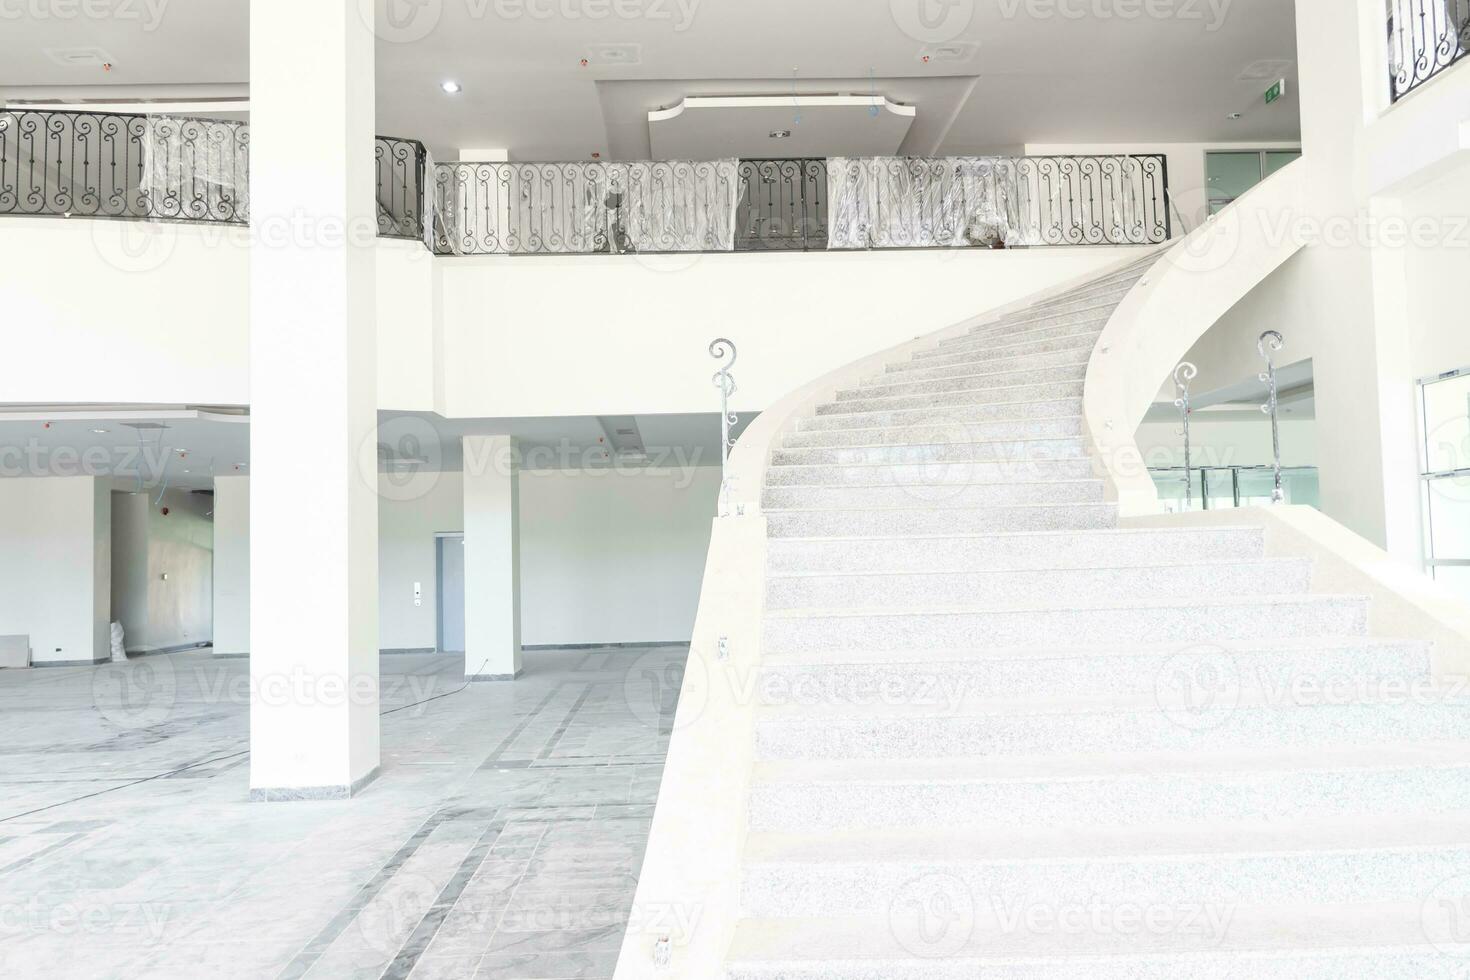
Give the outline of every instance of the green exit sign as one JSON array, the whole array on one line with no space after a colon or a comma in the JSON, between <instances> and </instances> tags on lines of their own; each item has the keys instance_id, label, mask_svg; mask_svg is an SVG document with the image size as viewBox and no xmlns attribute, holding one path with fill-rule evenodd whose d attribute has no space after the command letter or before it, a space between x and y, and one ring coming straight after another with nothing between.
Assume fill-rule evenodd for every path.
<instances>
[{"instance_id":1,"label":"green exit sign","mask_svg":"<svg viewBox=\"0 0 1470 980\"><path fill-rule=\"evenodd\" d=\"M1285 92L1286 83L1284 79L1277 82L1268 89L1265 94L1265 103L1269 105L1279 100Z\"/></svg>"}]
</instances>

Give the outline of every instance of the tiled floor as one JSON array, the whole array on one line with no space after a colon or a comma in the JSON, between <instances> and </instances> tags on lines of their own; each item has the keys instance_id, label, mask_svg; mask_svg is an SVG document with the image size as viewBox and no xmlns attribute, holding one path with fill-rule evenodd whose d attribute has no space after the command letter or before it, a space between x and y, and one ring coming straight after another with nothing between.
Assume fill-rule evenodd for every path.
<instances>
[{"instance_id":1,"label":"tiled floor","mask_svg":"<svg viewBox=\"0 0 1470 980\"><path fill-rule=\"evenodd\" d=\"M391 710L458 689L462 659L443 655L396 655L383 658L382 774L350 802L247 803L248 664L197 653L148 658L115 667L0 671L0 978L306 977L311 978L606 978L612 975L651 819L686 647L530 652L519 682L482 684L402 710ZM29 811L121 786L113 792L35 813ZM187 772L128 786L129 782L186 766Z\"/></svg>"}]
</instances>

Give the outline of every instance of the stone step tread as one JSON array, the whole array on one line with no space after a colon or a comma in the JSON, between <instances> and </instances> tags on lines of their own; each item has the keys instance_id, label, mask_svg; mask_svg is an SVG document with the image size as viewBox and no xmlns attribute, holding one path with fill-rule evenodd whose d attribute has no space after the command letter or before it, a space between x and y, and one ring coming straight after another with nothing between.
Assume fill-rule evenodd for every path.
<instances>
[{"instance_id":1,"label":"stone step tread","mask_svg":"<svg viewBox=\"0 0 1470 980\"><path fill-rule=\"evenodd\" d=\"M913 570L905 569L886 569L880 565L858 570L822 571L769 571L767 579L845 579L891 577L918 578L941 578L953 576L999 576L1019 574L1031 575L1092 573L1101 574L1139 571L1139 566L1100 565L1083 568L1060 566L999 568L979 570L962 568ZM1179 560L1172 565L1153 563L1143 569L1159 568L1261 568L1274 569L1299 568L1313 565L1312 559L1291 557L1279 558L1206 560L1188 560L1188 556L1179 556ZM1048 505L996 505L1002 507L1041 506L1071 507L1080 506L1107 506L1068 503Z\"/></svg>"},{"instance_id":2,"label":"stone step tread","mask_svg":"<svg viewBox=\"0 0 1470 980\"><path fill-rule=\"evenodd\" d=\"M910 461L874 460L846 461L839 463L806 463L772 462L767 469L780 469L787 472L804 469L824 471L834 469L850 470L859 467L867 467L893 469L906 467L916 469L950 465L966 465L979 467L987 465L1043 465L1047 464L1072 465L1089 461L1087 457L1029 457L1019 461L1012 459L974 460L916 460ZM892 481L887 484L892 486L953 485L941 483L933 484L929 481L896 482ZM821 486L825 484L778 484L783 488L806 485ZM970 479L966 482L984 482ZM1026 482L1041 482L1034 479ZM1042 440L1050 442L1063 440Z\"/></svg>"},{"instance_id":3,"label":"stone step tread","mask_svg":"<svg viewBox=\"0 0 1470 980\"><path fill-rule=\"evenodd\" d=\"M904 388L942 381L947 382L966 381L1028 373L1035 371L1053 371L1074 370L1087 367L1082 363L1065 363L1048 367L1026 368L1016 368L933 379L923 379L911 381L898 381L888 384L878 383L884 379L901 378L902 375L881 375L854 388L842 389L846 392L861 392L865 394L880 390ZM841 401L858 400L854 398L841 399ZM1070 378L1063 380L1075 380Z\"/></svg>"},{"instance_id":4,"label":"stone step tread","mask_svg":"<svg viewBox=\"0 0 1470 980\"><path fill-rule=\"evenodd\" d=\"M1038 698L1032 695L1009 698L961 691L953 696L937 688L928 699L886 702L877 699L839 700L817 704L781 701L758 705L759 724L769 730L774 726L907 724L915 721L927 724L1081 719L1085 717L1161 716L1166 708L1189 706L1160 703L1157 693ZM1438 685L1427 679L1413 687L1410 695L1362 690L1333 695L1327 703L1310 693L1305 702L1295 700L1296 694L1290 689L1268 691L1243 685L1238 694L1216 712L1223 722L1234 714L1253 713L1271 715L1298 710L1325 712L1376 708L1463 712L1470 708L1470 696L1457 686ZM1403 678L1406 692L1415 679ZM1419 703L1404 704L1409 697L1419 698Z\"/></svg>"},{"instance_id":5,"label":"stone step tread","mask_svg":"<svg viewBox=\"0 0 1470 980\"><path fill-rule=\"evenodd\" d=\"M1156 643L1135 644L1125 647L1104 645L1056 647L933 648L909 650L872 650L850 649L787 654L769 653L762 657L762 668L804 668L826 666L914 666L931 667L990 661L1062 659L1082 658L1096 659L1170 656L1181 652L1178 642ZM1228 651L1235 657L1277 657L1288 654L1337 651L1347 657L1370 651L1398 650L1407 653L1422 653L1427 657L1431 645L1428 641L1349 636L1345 637L1290 637L1277 640L1253 640L1233 642Z\"/></svg>"},{"instance_id":6,"label":"stone step tread","mask_svg":"<svg viewBox=\"0 0 1470 980\"><path fill-rule=\"evenodd\" d=\"M1032 444L1048 444L1062 442L1079 442L1084 438L1080 435L1024 435L989 439L953 440L936 442L931 439L915 442L858 443L829 446L806 446L782 447L776 452L800 452L810 450L879 450L899 448L921 449L926 448L950 448L962 446L1024 446Z\"/></svg>"},{"instance_id":7,"label":"stone step tread","mask_svg":"<svg viewBox=\"0 0 1470 980\"><path fill-rule=\"evenodd\" d=\"M782 542L822 541L826 542L849 541L869 545L885 541L904 542L931 540L990 540L998 538L1035 540L1043 538L1072 540L1081 535L1105 535L1121 539L1131 538L1152 539L1159 535L1183 535L1198 536L1208 532L1232 533L1257 537L1261 537L1261 528L1245 525L1221 525L1208 527L1107 528L1072 531L998 531L974 533L902 534L883 537L847 536L783 537Z\"/></svg>"},{"instance_id":8,"label":"stone step tread","mask_svg":"<svg viewBox=\"0 0 1470 980\"><path fill-rule=\"evenodd\" d=\"M1035 604L994 606L960 605L921 606L890 610L863 610L847 608L808 608L769 610L765 614L766 620L819 618L849 619L866 618L931 617L1064 612L1125 611L1146 611L1160 609L1247 607L1262 607L1282 605L1328 605L1345 602L1366 603L1371 601L1369 596L1346 594L1267 595L1254 596L1215 596L1087 602L1068 601L1062 604Z\"/></svg>"},{"instance_id":9,"label":"stone step tread","mask_svg":"<svg viewBox=\"0 0 1470 980\"><path fill-rule=\"evenodd\" d=\"M972 360L959 360L950 364L930 364L926 361L900 361L886 366L887 376L907 374L916 369L934 370L971 363L978 364L1003 363L1007 361L1055 356L1059 358L1091 351L1095 345L1096 335L1092 331L1078 336L1078 342L1072 345L1045 350L1019 350L1014 353L984 356L1017 347L1025 347L1025 344L1008 345L1001 347L985 348L984 353L974 355ZM966 356L966 352L951 352L951 356L960 357ZM1059 340L1068 338L1053 338Z\"/></svg>"},{"instance_id":10,"label":"stone step tread","mask_svg":"<svg viewBox=\"0 0 1470 980\"><path fill-rule=\"evenodd\" d=\"M953 399L968 395L981 396L1028 389L1045 389L1063 385L1079 385L1084 379L1079 377L1068 381L1058 381L1040 382L1023 385L1012 385L961 389L933 392L915 392L893 395L873 395L863 390L863 397L855 397L827 403L834 406L844 406L857 403L881 405L876 410L900 409L906 407L926 407L922 406L905 406L900 403L925 396L940 396ZM927 407L946 407L950 408L971 407L994 404L992 400L982 399L973 402L963 401L947 401L939 405L932 404ZM1068 396L1057 396L1058 400Z\"/></svg>"},{"instance_id":11,"label":"stone step tread","mask_svg":"<svg viewBox=\"0 0 1470 980\"><path fill-rule=\"evenodd\" d=\"M1058 416L1004 416L985 419L983 424L1016 424L1034 421L1067 420L1086 417L1080 413ZM870 411L847 413L833 413L810 417L805 421L813 421L817 418L834 420L853 419L890 414L894 410L875 410ZM1072 401L1081 403L1081 397L1060 397L997 403L1001 405L1012 406L1051 404L1063 401ZM926 411L925 409L903 409L898 411ZM882 428L880 427L852 427L856 428ZM827 431L823 430L805 430L806 431Z\"/></svg>"},{"instance_id":12,"label":"stone step tread","mask_svg":"<svg viewBox=\"0 0 1470 980\"><path fill-rule=\"evenodd\" d=\"M1305 854L1379 853L1385 851L1470 850L1470 814L1431 815L1415 821L1404 821L1400 815L1303 820L1275 825L1233 825L1166 827L1088 827L924 830L921 834L905 828L824 831L820 834L753 831L747 837L744 852L746 866L766 864L874 865L890 863L944 865L1070 860L1130 862L1142 857L1156 859Z\"/></svg>"},{"instance_id":13,"label":"stone step tread","mask_svg":"<svg viewBox=\"0 0 1470 980\"><path fill-rule=\"evenodd\" d=\"M987 514L999 511L1027 513L1040 513L1044 511L1072 510L1091 513L1117 509L1117 504L1109 502L1068 502L1064 503L998 503L988 506L970 506L942 508L945 515ZM918 506L865 505L846 507L762 507L763 513L774 515L783 514L866 514L878 512L890 514L929 514L941 509L929 504Z\"/></svg>"},{"instance_id":14,"label":"stone step tread","mask_svg":"<svg viewBox=\"0 0 1470 980\"><path fill-rule=\"evenodd\" d=\"M1202 929L994 929L968 922L936 937L896 929L892 917L741 919L736 923L729 956L733 980L958 980L1022 978L1165 980L1224 978L1240 980L1261 976L1343 980L1462 980L1470 947L1442 942L1434 947L1425 935L1422 903L1366 903L1350 906L1234 907L1224 936ZM993 917L982 895L980 915Z\"/></svg>"},{"instance_id":15,"label":"stone step tread","mask_svg":"<svg viewBox=\"0 0 1470 980\"><path fill-rule=\"evenodd\" d=\"M1088 350L1094 346L1101 331L1097 329L1088 329L1074 334L1042 339L1036 339L976 348L977 353L973 355L977 360L985 360L984 354L1019 349L1015 356L1028 356L1032 354L1061 353L1079 349ZM894 372L906 370L911 367L929 367L932 359L942 357L960 357L969 355L968 351L935 347L916 353L911 361L896 362L889 370ZM1045 351L1028 351L1024 349L1036 343L1072 341L1077 341L1077 345Z\"/></svg>"},{"instance_id":16,"label":"stone step tread","mask_svg":"<svg viewBox=\"0 0 1470 980\"><path fill-rule=\"evenodd\" d=\"M1215 779L1270 774L1379 771L1417 769L1470 773L1470 742L1449 741L1310 749L1296 747L1254 750L1194 751L1189 753L1103 754L1038 757L989 757L766 760L755 763L754 782L765 785L794 787L868 785L962 785L993 782L1106 781L1163 776L1197 776Z\"/></svg>"}]
</instances>

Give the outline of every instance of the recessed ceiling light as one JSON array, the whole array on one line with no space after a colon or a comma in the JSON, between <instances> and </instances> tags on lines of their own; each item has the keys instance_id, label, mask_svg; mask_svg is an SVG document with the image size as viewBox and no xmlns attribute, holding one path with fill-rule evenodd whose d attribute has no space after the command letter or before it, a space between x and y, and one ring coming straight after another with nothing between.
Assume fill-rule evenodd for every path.
<instances>
[{"instance_id":1,"label":"recessed ceiling light","mask_svg":"<svg viewBox=\"0 0 1470 980\"><path fill-rule=\"evenodd\" d=\"M106 434L110 431L106 429L95 428L90 431L95 434Z\"/></svg>"},{"instance_id":2,"label":"recessed ceiling light","mask_svg":"<svg viewBox=\"0 0 1470 980\"><path fill-rule=\"evenodd\" d=\"M778 131L774 131L769 134L769 138L778 140L790 138L792 135L792 130L782 130Z\"/></svg>"},{"instance_id":3,"label":"recessed ceiling light","mask_svg":"<svg viewBox=\"0 0 1470 980\"><path fill-rule=\"evenodd\" d=\"M1234 112L1229 114L1227 118L1232 121L1242 119L1243 114L1239 112Z\"/></svg>"},{"instance_id":4,"label":"recessed ceiling light","mask_svg":"<svg viewBox=\"0 0 1470 980\"><path fill-rule=\"evenodd\" d=\"M459 83L452 80L447 80L441 83L441 87L444 92L451 95L460 93L462 89Z\"/></svg>"}]
</instances>

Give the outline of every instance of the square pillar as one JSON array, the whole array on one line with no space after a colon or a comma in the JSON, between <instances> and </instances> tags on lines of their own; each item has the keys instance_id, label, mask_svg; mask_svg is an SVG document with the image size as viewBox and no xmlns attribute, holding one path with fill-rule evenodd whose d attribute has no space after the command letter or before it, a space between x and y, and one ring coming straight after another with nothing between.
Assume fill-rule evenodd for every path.
<instances>
[{"instance_id":1,"label":"square pillar","mask_svg":"<svg viewBox=\"0 0 1470 980\"><path fill-rule=\"evenodd\" d=\"M374 36L357 0L250 0L251 159L250 343L251 347L251 797L268 800L343 798L373 778L379 766L375 274Z\"/></svg>"},{"instance_id":2,"label":"square pillar","mask_svg":"<svg viewBox=\"0 0 1470 980\"><path fill-rule=\"evenodd\" d=\"M214 483L213 651L216 656L238 657L248 654L250 647L250 556L249 477L242 475L216 476Z\"/></svg>"},{"instance_id":3,"label":"square pillar","mask_svg":"<svg viewBox=\"0 0 1470 980\"><path fill-rule=\"evenodd\" d=\"M521 673L519 522L519 453L515 438L507 436L468 436L463 439L464 464L465 670L467 679L485 681L513 680Z\"/></svg>"}]
</instances>

